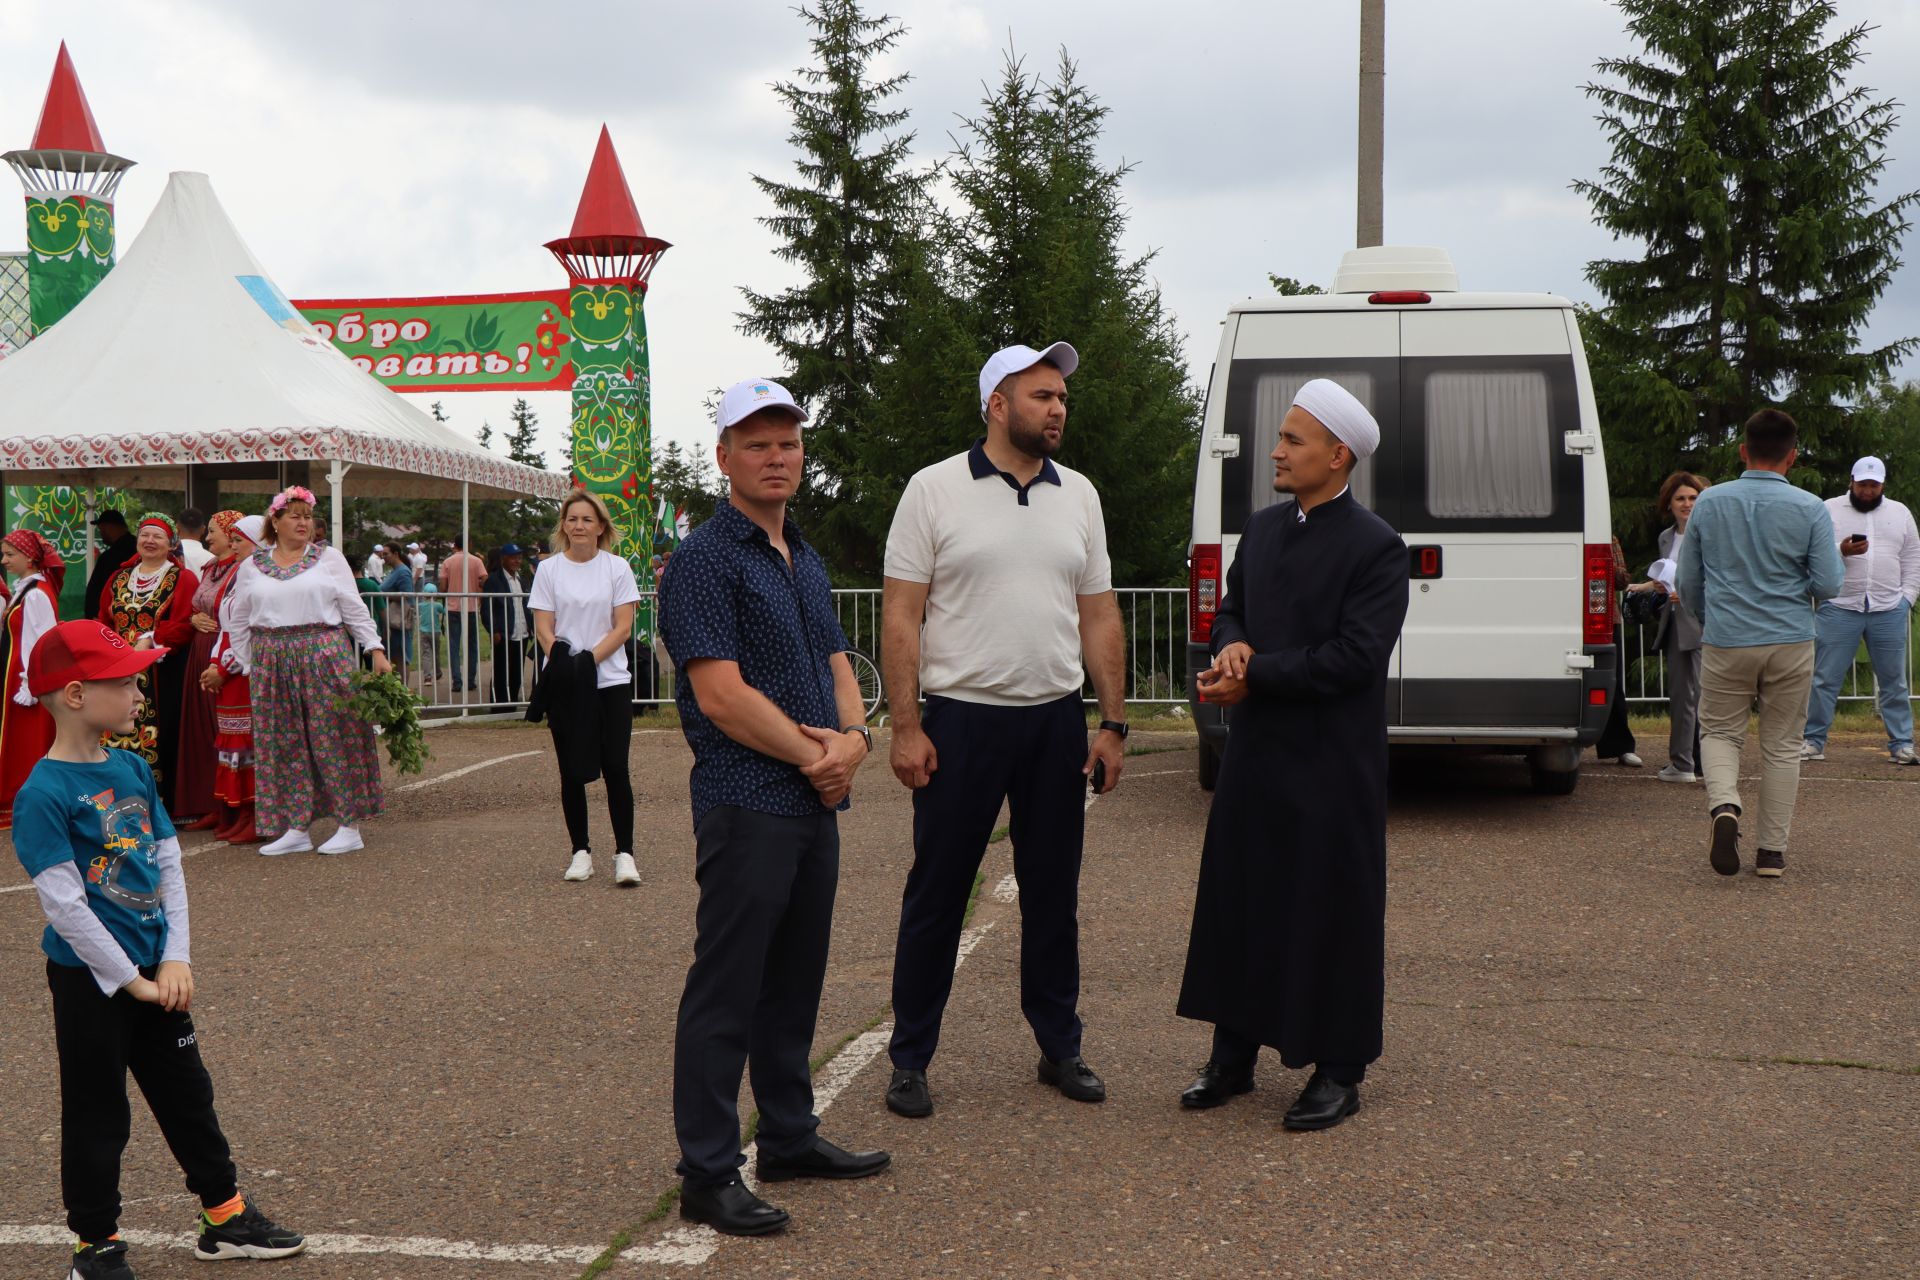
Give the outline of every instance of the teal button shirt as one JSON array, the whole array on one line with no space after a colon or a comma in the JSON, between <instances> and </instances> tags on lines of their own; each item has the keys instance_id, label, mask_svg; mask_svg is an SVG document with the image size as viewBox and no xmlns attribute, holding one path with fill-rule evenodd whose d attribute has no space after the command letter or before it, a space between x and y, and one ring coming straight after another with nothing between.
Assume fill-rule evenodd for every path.
<instances>
[{"instance_id":1,"label":"teal button shirt","mask_svg":"<svg viewBox=\"0 0 1920 1280\"><path fill-rule=\"evenodd\" d=\"M1739 648L1804 642L1814 640L1814 606L1838 594L1845 576L1829 513L1819 497L1795 487L1777 472L1750 469L1734 482L1712 486L1698 497L1680 551L1677 587L1681 598L1702 622L1705 646Z\"/></svg>"}]
</instances>

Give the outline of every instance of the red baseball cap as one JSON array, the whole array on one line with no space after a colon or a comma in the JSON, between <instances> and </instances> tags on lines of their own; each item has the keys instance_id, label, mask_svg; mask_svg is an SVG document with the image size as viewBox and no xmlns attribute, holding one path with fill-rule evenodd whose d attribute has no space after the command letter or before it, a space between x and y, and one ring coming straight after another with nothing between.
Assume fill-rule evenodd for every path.
<instances>
[{"instance_id":1,"label":"red baseball cap","mask_svg":"<svg viewBox=\"0 0 1920 1280\"><path fill-rule=\"evenodd\" d=\"M36 697L62 689L71 682L114 679L142 672L168 654L164 646L138 650L112 629L96 621L78 620L59 624L37 641L28 663L28 692Z\"/></svg>"}]
</instances>

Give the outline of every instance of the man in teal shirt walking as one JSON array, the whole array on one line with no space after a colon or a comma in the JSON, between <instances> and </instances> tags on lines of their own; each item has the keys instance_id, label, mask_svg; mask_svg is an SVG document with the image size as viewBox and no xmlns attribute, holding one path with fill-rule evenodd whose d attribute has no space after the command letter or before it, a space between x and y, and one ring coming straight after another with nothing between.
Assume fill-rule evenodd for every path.
<instances>
[{"instance_id":1,"label":"man in teal shirt walking","mask_svg":"<svg viewBox=\"0 0 1920 1280\"><path fill-rule=\"evenodd\" d=\"M1815 606L1839 593L1845 573L1824 502L1786 481L1797 455L1797 425L1786 412L1766 408L1748 420L1740 454L1747 469L1737 481L1709 488L1697 501L1679 555L1677 592L1702 621L1701 751L1712 824L1710 863L1722 876L1738 873L1740 822L1739 764L1752 708L1757 699L1762 766L1755 873L1763 877L1782 876L1800 772L1800 746L1814 671Z\"/></svg>"}]
</instances>

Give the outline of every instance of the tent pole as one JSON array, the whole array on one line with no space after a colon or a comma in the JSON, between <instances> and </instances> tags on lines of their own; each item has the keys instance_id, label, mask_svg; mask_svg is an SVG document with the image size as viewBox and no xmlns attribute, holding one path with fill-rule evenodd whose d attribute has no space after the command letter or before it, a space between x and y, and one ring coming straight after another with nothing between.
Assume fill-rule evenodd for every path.
<instances>
[{"instance_id":1,"label":"tent pole","mask_svg":"<svg viewBox=\"0 0 1920 1280\"><path fill-rule=\"evenodd\" d=\"M475 554L471 539L470 528L470 482L462 481L462 508L461 517L462 549L469 555Z\"/></svg>"},{"instance_id":2,"label":"tent pole","mask_svg":"<svg viewBox=\"0 0 1920 1280\"><path fill-rule=\"evenodd\" d=\"M343 465L338 459L331 461L328 476L330 495L331 535L333 546L344 555L344 514L342 496L342 484L351 464Z\"/></svg>"},{"instance_id":3,"label":"tent pole","mask_svg":"<svg viewBox=\"0 0 1920 1280\"><path fill-rule=\"evenodd\" d=\"M96 543L96 528L94 524L98 508L98 491L89 484L81 490L85 512L85 553L88 577L90 578L97 558Z\"/></svg>"}]
</instances>

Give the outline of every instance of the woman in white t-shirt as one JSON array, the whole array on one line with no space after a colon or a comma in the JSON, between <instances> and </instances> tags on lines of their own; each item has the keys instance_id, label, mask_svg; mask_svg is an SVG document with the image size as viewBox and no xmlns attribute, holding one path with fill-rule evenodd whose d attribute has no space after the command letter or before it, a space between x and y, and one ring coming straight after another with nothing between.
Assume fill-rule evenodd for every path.
<instances>
[{"instance_id":1,"label":"woman in white t-shirt","mask_svg":"<svg viewBox=\"0 0 1920 1280\"><path fill-rule=\"evenodd\" d=\"M635 885L641 880L633 855L633 800L628 759L634 709L629 650L639 590L631 565L610 549L618 539L607 508L599 497L580 489L563 502L551 541L555 553L539 563L528 601L542 658L541 675L530 716L547 715L561 769L563 812L574 851L565 879L584 882L592 873L585 783L604 776L616 850L614 866L616 884Z\"/></svg>"}]
</instances>

